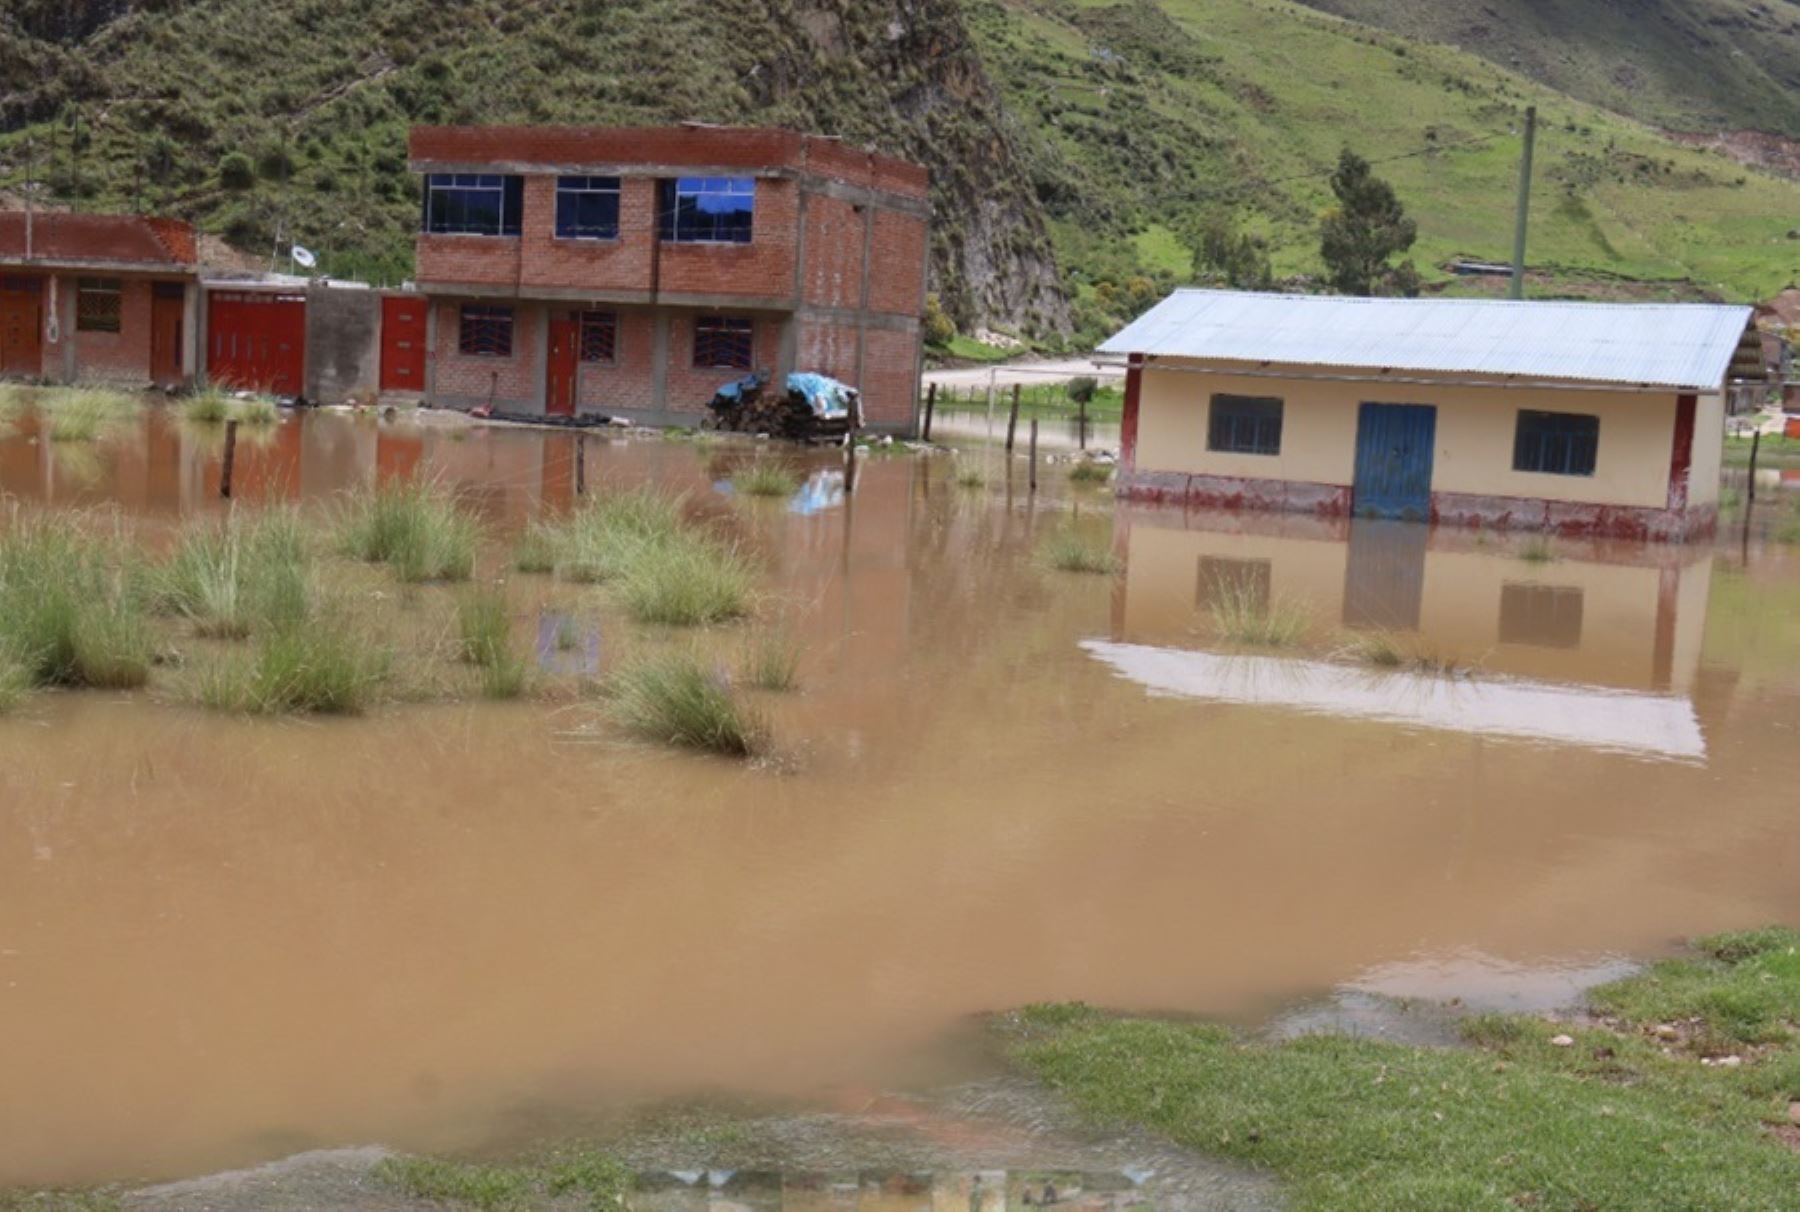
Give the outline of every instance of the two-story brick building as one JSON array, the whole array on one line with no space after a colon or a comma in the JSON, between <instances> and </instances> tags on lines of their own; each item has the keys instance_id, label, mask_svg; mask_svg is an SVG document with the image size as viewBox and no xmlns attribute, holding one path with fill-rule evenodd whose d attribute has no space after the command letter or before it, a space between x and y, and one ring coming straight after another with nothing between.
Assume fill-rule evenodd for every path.
<instances>
[{"instance_id":1,"label":"two-story brick building","mask_svg":"<svg viewBox=\"0 0 1800 1212\"><path fill-rule=\"evenodd\" d=\"M131 215L0 212L0 376L56 382L108 381L137 386L176 386L190 382L196 373L197 251L193 229L184 221Z\"/></svg>"},{"instance_id":2,"label":"two-story brick building","mask_svg":"<svg viewBox=\"0 0 1800 1212\"><path fill-rule=\"evenodd\" d=\"M425 177L415 280L428 299L421 352L425 395L444 405L552 415L594 411L651 423L694 424L718 386L755 370L822 372L861 388L869 427L907 432L915 423L928 241L927 173L922 167L827 138L780 131L689 125L663 128L421 127L410 134L410 166Z\"/></svg>"}]
</instances>

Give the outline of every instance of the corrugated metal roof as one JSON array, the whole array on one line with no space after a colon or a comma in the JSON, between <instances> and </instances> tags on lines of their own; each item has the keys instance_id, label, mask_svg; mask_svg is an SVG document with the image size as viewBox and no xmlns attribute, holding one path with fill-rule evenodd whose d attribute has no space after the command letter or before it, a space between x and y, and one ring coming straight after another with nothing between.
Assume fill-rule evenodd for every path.
<instances>
[{"instance_id":1,"label":"corrugated metal roof","mask_svg":"<svg viewBox=\"0 0 1800 1212\"><path fill-rule=\"evenodd\" d=\"M1687 304L1626 304L1445 299L1351 298L1184 289L1175 292L1102 345L1100 352L1254 363L1502 376L1712 390L1719 386L1753 314L1749 307Z\"/></svg>"}]
</instances>

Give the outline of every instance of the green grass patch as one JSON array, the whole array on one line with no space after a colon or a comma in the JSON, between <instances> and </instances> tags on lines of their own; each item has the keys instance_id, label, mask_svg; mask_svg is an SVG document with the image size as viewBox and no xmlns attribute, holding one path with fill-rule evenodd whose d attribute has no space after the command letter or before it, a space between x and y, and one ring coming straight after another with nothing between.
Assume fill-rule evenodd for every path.
<instances>
[{"instance_id":1,"label":"green grass patch","mask_svg":"<svg viewBox=\"0 0 1800 1212\"><path fill-rule=\"evenodd\" d=\"M1104 485L1112 479L1113 471L1112 465L1089 459L1084 459L1076 462L1071 466L1068 475L1071 482L1084 485Z\"/></svg>"},{"instance_id":2,"label":"green grass patch","mask_svg":"<svg viewBox=\"0 0 1800 1212\"><path fill-rule=\"evenodd\" d=\"M1011 1059L1069 1096L1084 1113L1107 1125L1141 1125L1186 1146L1276 1173L1296 1210L1516 1209L1762 1209L1788 1206L1800 1184L1800 1157L1767 1130L1786 1121L1788 1100L1800 1096L1795 1025L1800 1010L1800 934L1777 929L1706 941L1699 956L1664 964L1595 993L1595 1004L1645 1023L1696 1016L1742 1046L1761 1040L1764 1051L1735 1068L1703 1065L1692 1055L1668 1055L1653 1037L1516 1016L1480 1016L1466 1022L1469 1049L1426 1048L1324 1034L1279 1043L1254 1040L1218 1026L1113 1017L1079 1006L1033 1007L1011 1017L1000 1027Z\"/></svg>"},{"instance_id":3,"label":"green grass patch","mask_svg":"<svg viewBox=\"0 0 1800 1212\"><path fill-rule=\"evenodd\" d=\"M10 665L22 669L32 685L122 689L144 685L156 650L147 613L145 565L116 538L94 536L66 519L20 518L0 538L0 646Z\"/></svg>"},{"instance_id":4,"label":"green grass patch","mask_svg":"<svg viewBox=\"0 0 1800 1212\"><path fill-rule=\"evenodd\" d=\"M458 599L456 616L460 659L479 667L484 696L495 699L515 699L524 692L528 681L528 667L512 645L509 604L504 590L498 587L484 587L464 594Z\"/></svg>"},{"instance_id":5,"label":"green grass patch","mask_svg":"<svg viewBox=\"0 0 1800 1212\"><path fill-rule=\"evenodd\" d=\"M1039 543L1038 556L1047 566L1058 571L1112 576L1121 570L1121 563L1106 543L1088 539L1070 530L1059 530L1048 535Z\"/></svg>"},{"instance_id":6,"label":"green grass patch","mask_svg":"<svg viewBox=\"0 0 1800 1212\"><path fill-rule=\"evenodd\" d=\"M532 520L514 546L513 565L516 570L527 573L542 574L555 572L558 553L558 534L556 529L538 520Z\"/></svg>"},{"instance_id":7,"label":"green grass patch","mask_svg":"<svg viewBox=\"0 0 1800 1212\"><path fill-rule=\"evenodd\" d=\"M791 636L781 633L768 633L754 637L749 643L742 663L741 676L745 683L759 689L787 693L797 688L800 657L800 646Z\"/></svg>"},{"instance_id":8,"label":"green grass patch","mask_svg":"<svg viewBox=\"0 0 1800 1212\"><path fill-rule=\"evenodd\" d=\"M627 492L599 494L589 499L581 508L556 524L541 523L535 542L549 555L557 577L577 583L597 583L621 577L646 551L676 542L684 533L680 499L645 488Z\"/></svg>"},{"instance_id":9,"label":"green grass patch","mask_svg":"<svg viewBox=\"0 0 1800 1212\"><path fill-rule=\"evenodd\" d=\"M480 532L479 524L449 493L422 481L388 483L371 492L356 494L345 505L339 523L339 546L345 554L365 561L388 564L404 582L465 581L472 575Z\"/></svg>"},{"instance_id":10,"label":"green grass patch","mask_svg":"<svg viewBox=\"0 0 1800 1212\"><path fill-rule=\"evenodd\" d=\"M380 1162L374 1172L376 1180L415 1199L472 1208L487 1212L524 1212L558 1201L578 1200L593 1212L611 1212L620 1207L633 1186L629 1170L609 1156L588 1149L568 1149L551 1152L543 1158L519 1163L483 1163L423 1157L394 1157Z\"/></svg>"},{"instance_id":11,"label":"green grass patch","mask_svg":"<svg viewBox=\"0 0 1800 1212\"><path fill-rule=\"evenodd\" d=\"M663 743L737 757L752 756L767 747L767 727L760 718L740 705L723 675L705 667L695 655L678 654L645 658L620 670L611 681L613 715L622 724L641 735Z\"/></svg>"},{"instance_id":12,"label":"green grass patch","mask_svg":"<svg viewBox=\"0 0 1800 1212\"><path fill-rule=\"evenodd\" d=\"M37 395L37 407L46 420L48 437L55 442L84 442L97 440L109 430L136 415L142 409L139 400L126 393L105 388L76 387L44 390Z\"/></svg>"},{"instance_id":13,"label":"green grass patch","mask_svg":"<svg viewBox=\"0 0 1800 1212\"><path fill-rule=\"evenodd\" d=\"M731 483L740 494L756 497L788 497L799 488L800 479L792 470L777 463L766 461L759 461L731 475Z\"/></svg>"},{"instance_id":14,"label":"green grass patch","mask_svg":"<svg viewBox=\"0 0 1800 1212\"><path fill-rule=\"evenodd\" d=\"M230 417L232 398L222 390L209 388L198 391L181 405L181 418L196 424L221 424Z\"/></svg>"},{"instance_id":15,"label":"green grass patch","mask_svg":"<svg viewBox=\"0 0 1800 1212\"><path fill-rule=\"evenodd\" d=\"M1311 626L1311 613L1300 603L1281 597L1270 599L1256 586L1227 578L1209 587L1206 612L1215 635L1221 640L1246 647L1273 649L1291 647L1304 639Z\"/></svg>"},{"instance_id":16,"label":"green grass patch","mask_svg":"<svg viewBox=\"0 0 1800 1212\"><path fill-rule=\"evenodd\" d=\"M201 703L215 709L258 714L298 714L355 715L365 711L389 669L390 655L361 636L357 628L339 611L322 610L308 620L276 629L259 638L253 657L234 656L218 660L203 673L198 690Z\"/></svg>"},{"instance_id":17,"label":"green grass patch","mask_svg":"<svg viewBox=\"0 0 1800 1212\"><path fill-rule=\"evenodd\" d=\"M257 625L284 625L302 620L310 611L312 594L310 558L298 513L284 508L246 517L234 512L222 526L191 531L182 538L173 556L153 574L154 598L160 607L186 616L200 635L218 638L243 638Z\"/></svg>"},{"instance_id":18,"label":"green grass patch","mask_svg":"<svg viewBox=\"0 0 1800 1212\"><path fill-rule=\"evenodd\" d=\"M729 621L749 614L754 577L750 565L736 550L705 538L685 534L679 538L640 547L632 555L619 584L619 595L628 613L636 622L677 626L697 626Z\"/></svg>"}]
</instances>

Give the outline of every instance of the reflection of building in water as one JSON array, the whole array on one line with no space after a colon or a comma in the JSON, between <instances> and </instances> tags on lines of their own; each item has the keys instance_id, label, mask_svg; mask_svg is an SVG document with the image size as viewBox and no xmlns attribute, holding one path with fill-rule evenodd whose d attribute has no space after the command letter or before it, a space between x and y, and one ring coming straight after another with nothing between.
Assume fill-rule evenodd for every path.
<instances>
[{"instance_id":1,"label":"reflection of building in water","mask_svg":"<svg viewBox=\"0 0 1800 1212\"><path fill-rule=\"evenodd\" d=\"M1652 749L1694 757L1704 750L1687 696L1697 675L1713 556L1709 550L1638 544L1561 544L1550 562L1529 562L1504 545L1471 534L1405 523L1137 511L1120 515L1128 564L1115 601L1113 641L1091 649L1122 672L1159 692L1224 701L1268 703L1446 727L1636 748L1634 733ZM1473 668L1480 675L1471 683L1403 672L1390 676L1416 683L1404 702L1394 701L1394 686L1376 689L1366 671L1297 658L1223 656L1190 650L1208 647L1211 609L1223 594L1256 605L1280 603L1304 609L1318 632L1391 631L1402 651Z\"/></svg>"}]
</instances>

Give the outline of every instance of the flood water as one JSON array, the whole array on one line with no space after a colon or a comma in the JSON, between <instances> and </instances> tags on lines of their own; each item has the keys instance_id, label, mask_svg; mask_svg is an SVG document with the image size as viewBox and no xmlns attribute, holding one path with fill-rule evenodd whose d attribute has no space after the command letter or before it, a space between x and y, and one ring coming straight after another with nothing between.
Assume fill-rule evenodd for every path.
<instances>
[{"instance_id":1,"label":"flood water","mask_svg":"<svg viewBox=\"0 0 1800 1212\"><path fill-rule=\"evenodd\" d=\"M815 475L796 500L765 507L720 492L731 449L625 438L587 443L590 484L657 483L743 512L771 597L805 636L801 694L770 706L787 761L763 768L591 736L568 704L404 706L334 722L242 720L121 693L40 694L0 726L0 1188L198 1173L323 1145L374 1142L410 1149L475 1149L603 1106L710 1091L825 1102L847 1090L941 1083L965 1073L970 1016L1049 998L1259 1021L1285 1004L1345 986L1520 1005L1705 931L1800 918L1800 551L1736 535L1694 548L1559 543L1555 562L1528 563L1503 539L1421 529L1127 509L1048 473L1035 500L1023 480L959 489L944 457L863 459L847 494L836 453L798 456ZM485 428L468 433L315 414L237 452L239 501L315 500L385 476L428 474L465 488L499 534L572 496L570 435ZM166 523L219 512L217 444L152 412L138 430L72 456L22 431L0 441L0 491L41 508L113 506ZM1208 598L1225 579L1273 602L1304 604L1317 638L1283 653L1233 653L1211 637ZM1070 524L1114 545L1126 565L1118 579L1048 573L1032 557L1042 533ZM1353 669L1333 652L1375 625L1470 675Z\"/></svg>"}]
</instances>

